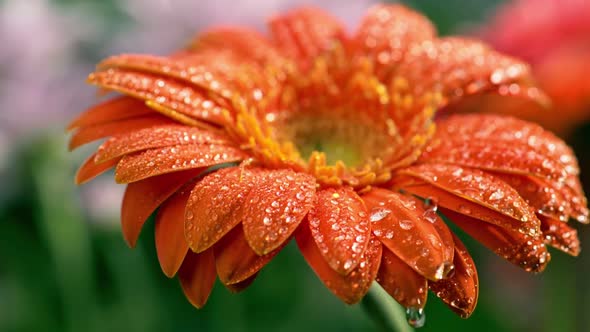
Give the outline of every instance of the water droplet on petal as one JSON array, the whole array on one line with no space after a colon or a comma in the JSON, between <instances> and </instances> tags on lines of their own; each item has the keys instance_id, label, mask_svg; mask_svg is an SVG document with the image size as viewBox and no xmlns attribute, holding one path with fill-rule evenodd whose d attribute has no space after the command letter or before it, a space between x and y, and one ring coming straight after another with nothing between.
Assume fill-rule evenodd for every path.
<instances>
[{"instance_id":1,"label":"water droplet on petal","mask_svg":"<svg viewBox=\"0 0 590 332\"><path fill-rule=\"evenodd\" d=\"M454 270L454 266L452 263L448 262L444 262L437 268L435 274L435 278L439 280L444 278L448 276L450 272Z\"/></svg>"},{"instance_id":2,"label":"water droplet on petal","mask_svg":"<svg viewBox=\"0 0 590 332\"><path fill-rule=\"evenodd\" d=\"M353 264L351 260L347 260L344 264L344 269L348 270L352 265Z\"/></svg>"},{"instance_id":3,"label":"water droplet on petal","mask_svg":"<svg viewBox=\"0 0 590 332\"><path fill-rule=\"evenodd\" d=\"M376 207L371 210L370 215L370 221L372 222L376 222L381 220L391 213L391 210L384 208L380 207Z\"/></svg>"},{"instance_id":4,"label":"water droplet on petal","mask_svg":"<svg viewBox=\"0 0 590 332\"><path fill-rule=\"evenodd\" d=\"M407 230L413 229L414 225L413 221L409 220L401 220L399 221L399 225L402 229Z\"/></svg>"}]
</instances>

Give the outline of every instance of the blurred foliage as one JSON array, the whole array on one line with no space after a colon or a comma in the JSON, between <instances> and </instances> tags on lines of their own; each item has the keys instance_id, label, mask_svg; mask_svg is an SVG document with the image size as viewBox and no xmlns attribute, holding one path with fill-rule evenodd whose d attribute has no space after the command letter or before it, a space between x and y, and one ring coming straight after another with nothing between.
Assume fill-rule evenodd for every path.
<instances>
[{"instance_id":1,"label":"blurred foliage","mask_svg":"<svg viewBox=\"0 0 590 332\"><path fill-rule=\"evenodd\" d=\"M117 224L111 221L93 220L83 211L79 189L72 184L78 156L65 152L66 144L61 133L40 137L20 147L18 152L10 156L10 166L2 180L13 184L8 195L0 201L0 331L271 331L379 331L378 327L358 305L346 306L325 288L304 261L294 244L290 244L264 269L251 287L239 294L231 294L218 282L205 309L196 310L185 299L177 281L168 279L161 273L155 253L153 222L147 222L137 247L132 250L126 247ZM495 275L485 275L480 268L481 289L478 308L469 320L460 319L435 297L430 295L426 309L426 325L420 331L523 331L590 331L590 325L579 313L590 304L590 288L583 276L590 275L590 255L584 253L578 262L562 254L554 254L554 261L542 276L526 276L540 282L544 287L528 300L533 307L540 307L530 319L521 315L532 312L527 310L508 312L493 301L493 293L505 286L506 276L498 282ZM437 23L440 33L447 34L482 19L487 11L500 1L470 1L406 0L409 5L424 12ZM92 7L108 29L103 38L130 24L115 0L90 1L78 0L54 0L60 6L87 5ZM580 128L572 141L584 170L590 170L590 127ZM80 48L80 56L88 60L95 60L103 56L98 38ZM462 236L477 262L500 259L483 252L480 245ZM582 243L590 243L590 233L586 230L581 233ZM590 181L587 171L581 175L588 189Z\"/></svg>"}]
</instances>

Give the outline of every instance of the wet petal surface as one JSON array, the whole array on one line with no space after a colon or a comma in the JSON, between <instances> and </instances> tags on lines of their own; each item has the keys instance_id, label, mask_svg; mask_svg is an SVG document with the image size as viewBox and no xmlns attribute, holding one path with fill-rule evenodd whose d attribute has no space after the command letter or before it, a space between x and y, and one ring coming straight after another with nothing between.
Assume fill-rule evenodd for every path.
<instances>
[{"instance_id":1,"label":"wet petal surface","mask_svg":"<svg viewBox=\"0 0 590 332\"><path fill-rule=\"evenodd\" d=\"M185 295L191 304L197 308L201 308L205 305L212 290L216 279L215 268L215 264L213 250L209 250L199 254L189 252L179 272L178 277L182 288Z\"/></svg>"},{"instance_id":2,"label":"wet petal surface","mask_svg":"<svg viewBox=\"0 0 590 332\"><path fill-rule=\"evenodd\" d=\"M155 177L132 183L128 185L124 194L121 212L121 221L123 234L126 241L130 247L134 247L142 227L149 216L154 212L157 207L176 192L180 188L185 184L200 174L202 170L198 169L182 172L178 172Z\"/></svg>"},{"instance_id":3,"label":"wet petal surface","mask_svg":"<svg viewBox=\"0 0 590 332\"><path fill-rule=\"evenodd\" d=\"M185 209L192 186L186 185L178 191L161 205L156 216L155 233L155 242L157 255L162 269L165 275L171 278L177 273L186 255L189 248L184 235L184 219Z\"/></svg>"},{"instance_id":4,"label":"wet petal surface","mask_svg":"<svg viewBox=\"0 0 590 332\"><path fill-rule=\"evenodd\" d=\"M333 269L341 274L346 275L359 264L361 254L365 251L370 237L369 216L364 203L356 193L350 188L325 189L317 193L317 202L308 215L309 223L313 237L324 258Z\"/></svg>"},{"instance_id":5,"label":"wet petal surface","mask_svg":"<svg viewBox=\"0 0 590 332\"><path fill-rule=\"evenodd\" d=\"M75 180L76 184L82 184L87 182L91 180L97 176L107 171L116 166L119 160L115 159L102 163L96 163L95 160L96 154L93 154L81 165L76 174Z\"/></svg>"},{"instance_id":6,"label":"wet petal surface","mask_svg":"<svg viewBox=\"0 0 590 332\"><path fill-rule=\"evenodd\" d=\"M242 221L242 213L247 196L254 186L259 174L263 172L259 169L252 170L241 167L233 167L219 170L204 177L193 189L186 207L186 212L184 220L184 228L187 242L194 252L200 252L206 250Z\"/></svg>"},{"instance_id":7,"label":"wet petal surface","mask_svg":"<svg viewBox=\"0 0 590 332\"><path fill-rule=\"evenodd\" d=\"M455 248L454 263L455 269L452 275L445 279L438 281L429 283L429 287L434 293L438 297L462 318L468 318L473 312L477 304L479 289L479 284L477 271L473 260L465 247L458 238L454 235Z\"/></svg>"},{"instance_id":8,"label":"wet petal surface","mask_svg":"<svg viewBox=\"0 0 590 332\"><path fill-rule=\"evenodd\" d=\"M356 268L346 275L339 274L331 268L325 260L312 237L308 223L303 223L297 232L296 238L299 249L310 266L330 291L346 303L351 304L357 303L366 294L377 274L381 260L382 248L381 243L373 236L369 241L368 248L362 256L360 262Z\"/></svg>"},{"instance_id":9,"label":"wet petal surface","mask_svg":"<svg viewBox=\"0 0 590 332\"><path fill-rule=\"evenodd\" d=\"M467 233L500 256L529 272L540 272L544 270L551 257L547 249L541 236L535 237L527 235L478 220L455 212L447 209L441 208L443 214Z\"/></svg>"},{"instance_id":10,"label":"wet petal surface","mask_svg":"<svg viewBox=\"0 0 590 332\"><path fill-rule=\"evenodd\" d=\"M225 146L213 145L178 145L170 147L157 148L131 154L124 156L118 164L115 173L115 180L119 183L127 183L137 181L154 176L179 171L212 166L230 162L235 162L247 158L246 154L238 149Z\"/></svg>"},{"instance_id":11,"label":"wet petal surface","mask_svg":"<svg viewBox=\"0 0 590 332\"><path fill-rule=\"evenodd\" d=\"M245 235L251 248L259 255L264 255L276 249L289 238L313 205L315 197L315 179L308 174L298 173L291 170L276 170L267 172L258 179L256 187L252 189L246 200L246 204L243 210L243 223Z\"/></svg>"},{"instance_id":12,"label":"wet petal surface","mask_svg":"<svg viewBox=\"0 0 590 332\"><path fill-rule=\"evenodd\" d=\"M425 277L432 280L438 280L444 278L452 269L452 251L448 249L453 247L453 243L448 241L448 234L441 235L429 218L437 219L438 216L425 215L425 210L422 202L413 197L382 189L375 188L368 193L362 196L368 208L373 234L390 250L412 268Z\"/></svg>"},{"instance_id":13,"label":"wet petal surface","mask_svg":"<svg viewBox=\"0 0 590 332\"><path fill-rule=\"evenodd\" d=\"M216 268L220 281L226 285L240 284L254 276L268 263L272 260L288 242L286 240L282 246L267 254L260 256L251 249L245 237L242 227L236 227L225 236L215 245L214 250L216 262Z\"/></svg>"},{"instance_id":14,"label":"wet petal surface","mask_svg":"<svg viewBox=\"0 0 590 332\"><path fill-rule=\"evenodd\" d=\"M177 125L160 125L112 137L100 146L97 152L96 161L104 161L131 153L149 149L181 145L206 145L210 144L221 145L230 145L231 143L223 136L203 129L175 124Z\"/></svg>"},{"instance_id":15,"label":"wet petal surface","mask_svg":"<svg viewBox=\"0 0 590 332\"><path fill-rule=\"evenodd\" d=\"M428 292L428 280L416 272L393 253L385 247L383 251L382 259L379 271L376 279L383 288L390 295L399 303L406 308L423 308L426 303Z\"/></svg>"},{"instance_id":16,"label":"wet petal surface","mask_svg":"<svg viewBox=\"0 0 590 332\"><path fill-rule=\"evenodd\" d=\"M403 189L422 197L435 197L439 205L463 214L527 234L534 236L540 235L540 222L532 209L515 190L504 182L488 174L478 170L443 164L424 164L410 167L400 171L399 174L408 175L428 183L403 184Z\"/></svg>"}]
</instances>

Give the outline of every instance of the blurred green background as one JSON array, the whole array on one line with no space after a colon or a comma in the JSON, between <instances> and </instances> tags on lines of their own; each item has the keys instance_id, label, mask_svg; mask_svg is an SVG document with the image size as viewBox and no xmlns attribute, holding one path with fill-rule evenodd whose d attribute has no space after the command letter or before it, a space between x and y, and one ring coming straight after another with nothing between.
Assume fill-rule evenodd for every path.
<instances>
[{"instance_id":1,"label":"blurred green background","mask_svg":"<svg viewBox=\"0 0 590 332\"><path fill-rule=\"evenodd\" d=\"M0 331L379 331L378 327L358 305L348 307L331 294L315 276L292 243L268 265L249 289L235 296L218 283L205 309L196 310L186 301L177 281L168 279L161 273L154 248L153 223L147 222L137 247L131 251L123 241L118 222L118 211L123 188L113 184L108 175L84 187L73 186L73 174L90 149L67 153L64 128L68 119L93 103L94 89L83 84L85 76L102 57L119 52L154 52L164 54L182 45L195 32L212 23L235 22L258 26L268 14L293 6L298 1L104 0L2 0L0 4L0 190ZM469 320L461 320L434 297L429 298L425 331L590 331L590 322L584 312L590 303L589 266L590 254L584 251L577 260L555 251L552 262L543 275L530 275L491 254L472 241L466 241L478 265L481 289L478 308ZM441 34L462 33L484 20L500 1L414 0L405 3L422 11L436 23ZM372 1L333 1L311 1L335 12L353 24ZM586 176L590 175L589 127L582 125L570 140L578 154ZM590 246L590 233L579 228L583 247Z\"/></svg>"}]
</instances>

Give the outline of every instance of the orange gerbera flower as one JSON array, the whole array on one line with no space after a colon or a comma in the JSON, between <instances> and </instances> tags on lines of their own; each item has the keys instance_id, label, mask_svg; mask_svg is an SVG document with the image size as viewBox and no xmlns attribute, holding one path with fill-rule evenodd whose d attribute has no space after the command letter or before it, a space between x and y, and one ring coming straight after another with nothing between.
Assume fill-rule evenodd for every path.
<instances>
[{"instance_id":1,"label":"orange gerbera flower","mask_svg":"<svg viewBox=\"0 0 590 332\"><path fill-rule=\"evenodd\" d=\"M590 3L584 0L515 0L501 7L485 30L485 38L498 49L509 54L520 57L532 64L534 73L544 91L548 93L554 103L554 111L541 111L534 107L523 107L506 111L526 119L537 121L542 125L562 135L567 135L584 121L590 121L590 46Z\"/></svg>"},{"instance_id":2,"label":"orange gerbera flower","mask_svg":"<svg viewBox=\"0 0 590 332\"><path fill-rule=\"evenodd\" d=\"M233 292L246 288L261 269L294 237L305 259L328 288L346 303L355 303L363 297L375 279L402 305L421 311L429 288L463 318L472 314L478 297L478 279L475 265L464 246L441 219L440 212L493 251L529 271L542 271L550 259L545 243L577 256L579 247L576 231L566 223L570 217L587 222L586 200L579 186L577 162L570 149L560 140L538 126L512 118L487 115L458 115L435 119L435 112L469 94L493 93L506 86L517 86L531 98L542 98L530 82L527 65L493 51L479 42L453 38L437 39L432 24L422 16L401 6L378 6L369 11L354 36L348 36L336 19L316 9L299 9L271 19L269 38L244 28L219 28L200 35L189 48L170 56L122 55L105 59L88 79L93 85L125 94L87 110L69 126L73 131L70 148L110 136L79 170L76 181L81 184L115 166L115 181L128 184L122 207L122 230L127 243L133 248L146 219L157 209L155 233L159 262L169 278L177 274L188 299L197 307L204 306L217 276Z\"/></svg>"}]
</instances>

